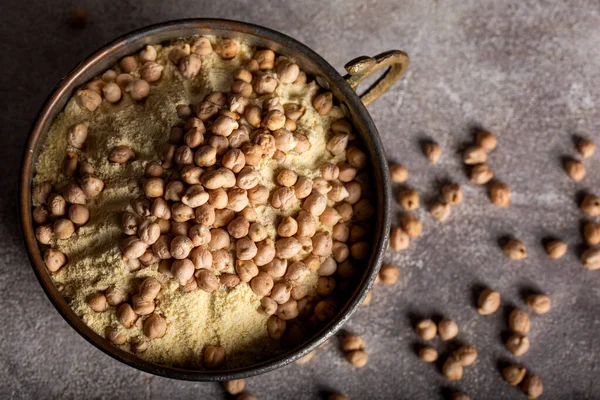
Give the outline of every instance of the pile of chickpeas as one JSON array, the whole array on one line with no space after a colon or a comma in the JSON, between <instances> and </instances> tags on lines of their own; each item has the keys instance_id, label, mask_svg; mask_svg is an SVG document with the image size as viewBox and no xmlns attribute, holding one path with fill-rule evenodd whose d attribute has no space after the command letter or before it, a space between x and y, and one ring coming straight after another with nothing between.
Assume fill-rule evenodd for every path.
<instances>
[{"instance_id":1,"label":"pile of chickpeas","mask_svg":"<svg viewBox=\"0 0 600 400\"><path fill-rule=\"evenodd\" d=\"M36 239L43 245L48 246L44 253L44 261L49 271L55 273L68 263L67 255L55 248L57 241L70 238L80 226L84 225L90 220L90 211L86 205L87 201L100 195L104 188L104 182L95 175L93 166L79 157L85 147L85 141L87 137L87 127L83 124L78 124L70 128L68 135L68 151L63 164L62 172L68 179L66 184L59 188L55 188L50 182L44 181L33 187L32 194L34 204L33 219L38 226L35 232Z\"/></svg>"},{"instance_id":2,"label":"pile of chickpeas","mask_svg":"<svg viewBox=\"0 0 600 400\"><path fill-rule=\"evenodd\" d=\"M332 120L325 151L342 162L314 165L320 176L312 179L292 169L288 160L309 150L312 145L307 135L296 127L306 108L297 103L282 104L274 93L279 84L307 85L307 76L292 60L265 49L258 51L235 72L230 92L209 92L199 104L177 106L177 114L181 121L169 131L169 139L157 160L147 163L141 187L143 194L133 199L121 218L123 238L119 244L124 263L130 271L156 266L168 278L177 281L183 292L229 290L240 284L248 284L254 293L262 297L260 312L270 315L266 327L269 336L291 346L301 342L309 329L333 319L340 305L337 296L360 272L371 252L367 236L374 207L363 195L363 185L354 178L367 167L367 155L360 149L350 123L344 119ZM157 51L148 45L139 55L125 57L114 70L109 70L79 93L82 105L91 111L96 110L103 98L110 102L119 102L122 89L139 102L148 96L151 82L159 80L164 67L156 62ZM148 340L165 336L168 321L153 311L162 285L155 279L149 278L139 286L138 295L124 294L118 299L110 291L94 293L87 301L91 309L99 313L114 305L118 322L125 328L131 327L142 316L145 338L133 338L130 343L133 351L140 352L148 348ZM202 70L202 57L214 52L224 59L236 57L238 46L234 40L222 39L214 48L208 38L198 38L193 43L174 46L168 56L184 78L194 80ZM62 216L66 210L54 211L55 195L50 195L51 187L43 184L33 190L43 210L48 199L49 216ZM225 351L221 346L208 346L204 352L204 366L215 370L225 361ZM135 161L135 151L127 146L118 146L108 151L107 158L112 163L124 164ZM325 117L333 108L333 94L323 90L312 99L314 110ZM276 187L269 189L260 171L263 160L276 160L281 167L275 174ZM104 334L114 344L124 344L127 336L111 325ZM54 223L52 231L57 238L66 240L74 231L62 226L62 219ZM78 124L72 136L74 143L84 145L87 128ZM311 274L319 275L315 297L303 282ZM77 187L85 200L92 175L88 172ZM43 244L50 243L49 226L41 225L38 236ZM257 209L276 214L276 225L262 220ZM59 261L53 254L48 269L55 271L66 262L66 255ZM61 201L78 205L82 202L73 195ZM73 166L69 155L65 165ZM41 217L35 219L41 224L45 222Z\"/></svg>"}]
</instances>

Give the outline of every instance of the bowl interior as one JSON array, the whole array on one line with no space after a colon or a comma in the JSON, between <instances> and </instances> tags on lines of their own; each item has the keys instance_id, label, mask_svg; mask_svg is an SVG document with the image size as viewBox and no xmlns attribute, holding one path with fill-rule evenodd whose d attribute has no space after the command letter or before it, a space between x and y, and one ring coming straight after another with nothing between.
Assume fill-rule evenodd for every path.
<instances>
[{"instance_id":1,"label":"bowl interior","mask_svg":"<svg viewBox=\"0 0 600 400\"><path fill-rule=\"evenodd\" d=\"M49 298L60 313L84 338L109 355L129 365L147 372L178 379L211 381L237 379L263 373L294 361L314 349L337 331L361 303L372 284L379 268L388 241L390 225L390 195L389 175L383 147L371 118L358 97L336 70L318 55L302 44L284 35L258 26L237 22L221 20L182 20L160 24L130 33L100 49L71 71L59 84L42 109L35 122L24 153L20 184L20 210L23 235L27 250L38 279ZM348 301L340 309L335 318L301 346L267 361L243 368L213 372L183 369L150 363L114 346L93 331L79 319L56 288L44 264L41 251L36 241L31 213L31 182L35 161L55 116L61 112L72 94L78 87L109 68L122 57L137 52L148 44L155 44L180 38L202 35L211 35L231 38L293 57L303 70L316 77L320 85L333 91L334 95L346 110L363 143L369 157L373 179L373 199L376 203L375 225L372 252L367 266L357 286L347 295Z\"/></svg>"}]
</instances>

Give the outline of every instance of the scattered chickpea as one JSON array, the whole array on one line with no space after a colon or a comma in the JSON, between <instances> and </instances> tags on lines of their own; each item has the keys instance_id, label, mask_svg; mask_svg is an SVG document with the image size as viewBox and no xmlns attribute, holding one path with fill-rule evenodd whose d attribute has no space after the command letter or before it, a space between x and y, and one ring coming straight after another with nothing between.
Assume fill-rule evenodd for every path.
<instances>
[{"instance_id":1,"label":"scattered chickpea","mask_svg":"<svg viewBox=\"0 0 600 400\"><path fill-rule=\"evenodd\" d=\"M121 98L122 94L121 89L116 83L112 82L105 84L102 89L102 92L106 100L112 103L114 103L118 102Z\"/></svg>"},{"instance_id":2,"label":"scattered chickpea","mask_svg":"<svg viewBox=\"0 0 600 400\"><path fill-rule=\"evenodd\" d=\"M478 300L478 312L482 315L489 315L494 313L498 310L501 301L500 294L492 289L486 288L480 293Z\"/></svg>"},{"instance_id":3,"label":"scattered chickpea","mask_svg":"<svg viewBox=\"0 0 600 400\"><path fill-rule=\"evenodd\" d=\"M519 333L515 333L510 336L505 343L505 347L515 356L520 356L524 354L529 350L530 344L529 339L525 336Z\"/></svg>"},{"instance_id":4,"label":"scattered chickpea","mask_svg":"<svg viewBox=\"0 0 600 400\"><path fill-rule=\"evenodd\" d=\"M399 192L398 200L400 204L404 209L409 211L418 208L420 204L419 196L415 189L407 189Z\"/></svg>"},{"instance_id":5,"label":"scattered chickpea","mask_svg":"<svg viewBox=\"0 0 600 400\"><path fill-rule=\"evenodd\" d=\"M154 62L145 62L140 69L140 75L143 80L150 83L160 80L162 73L164 69L164 66L158 63ZM141 93L143 95L145 88L141 86L146 86L142 83L140 87L142 89ZM181 65L180 68L181 71Z\"/></svg>"},{"instance_id":6,"label":"scattered chickpea","mask_svg":"<svg viewBox=\"0 0 600 400\"><path fill-rule=\"evenodd\" d=\"M581 161L575 160L567 160L564 166L567 173L571 178L577 182L582 181L586 174L586 170L585 166Z\"/></svg>"},{"instance_id":7,"label":"scattered chickpea","mask_svg":"<svg viewBox=\"0 0 600 400\"><path fill-rule=\"evenodd\" d=\"M410 237L402 228L398 227L393 227L391 231L390 238L390 245L392 249L396 252L408 249L410 242Z\"/></svg>"},{"instance_id":8,"label":"scattered chickpea","mask_svg":"<svg viewBox=\"0 0 600 400\"><path fill-rule=\"evenodd\" d=\"M489 191L490 198L493 203L499 207L509 207L510 203L511 192L509 187L505 184L500 182L494 182L490 188L490 193Z\"/></svg>"},{"instance_id":9,"label":"scattered chickpea","mask_svg":"<svg viewBox=\"0 0 600 400\"><path fill-rule=\"evenodd\" d=\"M365 348L365 341L359 336L350 334L345 336L342 343L342 347L343 351L348 352L354 351L357 350L361 350Z\"/></svg>"},{"instance_id":10,"label":"scattered chickpea","mask_svg":"<svg viewBox=\"0 0 600 400\"><path fill-rule=\"evenodd\" d=\"M85 89L80 92L79 97L82 106L88 110L93 112L99 107L102 102L102 98L98 93L92 90Z\"/></svg>"},{"instance_id":11,"label":"scattered chickpea","mask_svg":"<svg viewBox=\"0 0 600 400\"><path fill-rule=\"evenodd\" d=\"M419 336L424 340L428 341L434 339L437 333L438 329L435 323L430 319L426 319L418 322L416 326L416 331Z\"/></svg>"},{"instance_id":12,"label":"scattered chickpea","mask_svg":"<svg viewBox=\"0 0 600 400\"><path fill-rule=\"evenodd\" d=\"M527 251L524 243L519 240L515 239L510 239L503 247L504 252L507 257L513 260L521 260L527 257Z\"/></svg>"},{"instance_id":13,"label":"scattered chickpea","mask_svg":"<svg viewBox=\"0 0 600 400\"><path fill-rule=\"evenodd\" d=\"M463 345L453 353L454 358L456 358L464 367L472 365L476 361L477 357L477 351L475 347L471 346Z\"/></svg>"},{"instance_id":14,"label":"scattered chickpea","mask_svg":"<svg viewBox=\"0 0 600 400\"><path fill-rule=\"evenodd\" d=\"M566 253L568 247L567 244L559 240L553 240L549 242L548 242L545 247L548 254L551 259L558 259L564 256Z\"/></svg>"},{"instance_id":15,"label":"scattered chickpea","mask_svg":"<svg viewBox=\"0 0 600 400\"><path fill-rule=\"evenodd\" d=\"M125 343L127 339L126 335L121 332L120 332L115 328L108 326L105 330L105 336L108 341L112 343L117 345L121 345Z\"/></svg>"},{"instance_id":16,"label":"scattered chickpea","mask_svg":"<svg viewBox=\"0 0 600 400\"><path fill-rule=\"evenodd\" d=\"M400 272L394 265L384 264L379 272L379 277L382 283L392 285L390 284L395 284L398 280L400 276Z\"/></svg>"},{"instance_id":17,"label":"scattered chickpea","mask_svg":"<svg viewBox=\"0 0 600 400\"><path fill-rule=\"evenodd\" d=\"M447 341L452 339L456 337L458 333L459 329L457 323L449 319L445 318L438 323L437 331L439 336L442 341Z\"/></svg>"},{"instance_id":18,"label":"scattered chickpea","mask_svg":"<svg viewBox=\"0 0 600 400\"><path fill-rule=\"evenodd\" d=\"M74 233L75 229L73 222L71 220L62 218L57 220L53 225L52 229L56 238L59 239L68 239Z\"/></svg>"},{"instance_id":19,"label":"scattered chickpea","mask_svg":"<svg viewBox=\"0 0 600 400\"><path fill-rule=\"evenodd\" d=\"M129 147L125 146L117 146L111 150L108 156L108 160L115 163L123 164L134 158L135 154Z\"/></svg>"},{"instance_id":20,"label":"scattered chickpea","mask_svg":"<svg viewBox=\"0 0 600 400\"><path fill-rule=\"evenodd\" d=\"M82 124L76 124L69 129L68 136L67 141L68 139L68 144L79 149L84 149L88 133L88 129L86 125Z\"/></svg>"},{"instance_id":21,"label":"scattered chickpea","mask_svg":"<svg viewBox=\"0 0 600 400\"><path fill-rule=\"evenodd\" d=\"M424 346L419 349L419 358L425 362L430 363L437 361L438 357L438 353L436 349L430 346Z\"/></svg>"},{"instance_id":22,"label":"scattered chickpea","mask_svg":"<svg viewBox=\"0 0 600 400\"><path fill-rule=\"evenodd\" d=\"M137 320L137 316L132 307L128 303L124 303L119 306L116 312L117 319L124 327L128 328L132 326L135 322Z\"/></svg>"},{"instance_id":23,"label":"scattered chickpea","mask_svg":"<svg viewBox=\"0 0 600 400\"><path fill-rule=\"evenodd\" d=\"M487 161L487 154L486 150L482 147L477 145L478 146L472 146L466 149L463 155L463 162L468 165L472 165L484 163Z\"/></svg>"},{"instance_id":24,"label":"scattered chickpea","mask_svg":"<svg viewBox=\"0 0 600 400\"><path fill-rule=\"evenodd\" d=\"M470 177L471 182L482 185L488 183L494 176L493 172L489 169L488 165L484 163L480 163L473 166Z\"/></svg>"},{"instance_id":25,"label":"scattered chickpea","mask_svg":"<svg viewBox=\"0 0 600 400\"><path fill-rule=\"evenodd\" d=\"M401 224L403 229L409 237L415 237L419 236L422 232L422 223L416 217L411 214L406 214L402 217Z\"/></svg>"},{"instance_id":26,"label":"scattered chickpea","mask_svg":"<svg viewBox=\"0 0 600 400\"><path fill-rule=\"evenodd\" d=\"M463 375L463 366L460 361L450 356L443 365L442 370L444 376L449 380L460 380Z\"/></svg>"},{"instance_id":27,"label":"scattered chickpea","mask_svg":"<svg viewBox=\"0 0 600 400\"><path fill-rule=\"evenodd\" d=\"M551 300L550 296L543 294L532 294L527 296L526 303L533 312L537 314L545 314L550 310L551 306Z\"/></svg>"},{"instance_id":28,"label":"scattered chickpea","mask_svg":"<svg viewBox=\"0 0 600 400\"><path fill-rule=\"evenodd\" d=\"M403 183L407 180L408 176L408 170L403 166L399 164L393 164L391 165L390 166L390 170L391 180L396 183Z\"/></svg>"},{"instance_id":29,"label":"scattered chickpea","mask_svg":"<svg viewBox=\"0 0 600 400\"><path fill-rule=\"evenodd\" d=\"M594 195L595 194L587 193L580 205L580 209L586 214L593 217L600 215L600 198Z\"/></svg>"},{"instance_id":30,"label":"scattered chickpea","mask_svg":"<svg viewBox=\"0 0 600 400\"><path fill-rule=\"evenodd\" d=\"M446 221L448 219L451 210L449 204L444 202L438 202L431 206L429 209L430 214L439 221L442 222Z\"/></svg>"},{"instance_id":31,"label":"scattered chickpea","mask_svg":"<svg viewBox=\"0 0 600 400\"><path fill-rule=\"evenodd\" d=\"M594 154L595 150L595 145L591 140L585 139L580 139L577 144L577 149L578 151L584 159L590 157Z\"/></svg>"},{"instance_id":32,"label":"scattered chickpea","mask_svg":"<svg viewBox=\"0 0 600 400\"><path fill-rule=\"evenodd\" d=\"M368 353L364 350L353 350L355 351L348 352L346 356L347 356L348 361L354 366L358 368L362 368L363 367L367 364L368 360Z\"/></svg>"},{"instance_id":33,"label":"scattered chickpea","mask_svg":"<svg viewBox=\"0 0 600 400\"><path fill-rule=\"evenodd\" d=\"M460 185L456 184L447 184L442 187L442 194L445 200L448 204L453 205L461 203L463 199L463 193Z\"/></svg>"},{"instance_id":34,"label":"scattered chickpea","mask_svg":"<svg viewBox=\"0 0 600 400\"><path fill-rule=\"evenodd\" d=\"M600 269L600 248L589 248L584 251L581 257L581 260L585 267L591 270L596 270Z\"/></svg>"},{"instance_id":35,"label":"scattered chickpea","mask_svg":"<svg viewBox=\"0 0 600 400\"><path fill-rule=\"evenodd\" d=\"M486 131L479 131L476 136L476 143L481 147L487 151L493 151L497 146L497 140L495 136L491 133Z\"/></svg>"},{"instance_id":36,"label":"scattered chickpea","mask_svg":"<svg viewBox=\"0 0 600 400\"><path fill-rule=\"evenodd\" d=\"M509 327L513 332L518 333L525 334L530 331L530 319L526 312L522 310L518 309L514 309L510 314L509 319Z\"/></svg>"},{"instance_id":37,"label":"scattered chickpea","mask_svg":"<svg viewBox=\"0 0 600 400\"><path fill-rule=\"evenodd\" d=\"M442 154L442 149L440 145L436 142L428 142L423 145L423 152L426 157L427 157L431 164L436 164L439 160Z\"/></svg>"},{"instance_id":38,"label":"scattered chickpea","mask_svg":"<svg viewBox=\"0 0 600 400\"><path fill-rule=\"evenodd\" d=\"M78 204L72 204L69 208L69 219L75 224L79 225L83 225L87 223L89 219L90 215L88 208L82 205Z\"/></svg>"},{"instance_id":39,"label":"scattered chickpea","mask_svg":"<svg viewBox=\"0 0 600 400\"><path fill-rule=\"evenodd\" d=\"M511 386L516 386L520 384L523 380L526 374L526 369L520 366L521 365L511 365L504 368L502 372L503 376L507 383Z\"/></svg>"},{"instance_id":40,"label":"scattered chickpea","mask_svg":"<svg viewBox=\"0 0 600 400\"><path fill-rule=\"evenodd\" d=\"M543 385L542 381L540 377L536 375L528 375L524 382L522 383L521 387L523 391L526 395L528 399L535 399L541 396L543 392Z\"/></svg>"},{"instance_id":41,"label":"scattered chickpea","mask_svg":"<svg viewBox=\"0 0 600 400\"><path fill-rule=\"evenodd\" d=\"M229 394L234 395L242 393L245 387L245 380L241 379L237 379L239 380L233 380L224 382L223 384L225 389Z\"/></svg>"}]
</instances>

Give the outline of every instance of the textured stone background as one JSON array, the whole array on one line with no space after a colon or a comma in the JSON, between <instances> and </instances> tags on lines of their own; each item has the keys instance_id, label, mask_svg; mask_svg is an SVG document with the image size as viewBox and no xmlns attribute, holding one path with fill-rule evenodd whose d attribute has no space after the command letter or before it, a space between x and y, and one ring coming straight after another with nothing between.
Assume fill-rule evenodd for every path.
<instances>
[{"instance_id":1,"label":"textured stone background","mask_svg":"<svg viewBox=\"0 0 600 400\"><path fill-rule=\"evenodd\" d=\"M33 1L4 0L0 20L0 118L2 130L0 137L0 234L2 238L0 286L0 398L224 398L220 385L174 381L149 375L126 367L92 347L64 322L43 294L29 266L20 240L16 212L17 173L22 149L32 120L51 88L80 59L109 40L132 29L160 21L189 17L223 17L261 24L293 36L320 53L339 70L348 59L396 48L406 50L413 60L405 79L369 108L389 151L388 158L403 162L410 171L409 183L427 200L436 197L440 182L451 180L464 184L466 202L453 209L450 221L440 226L421 209L425 232L404 254L387 256L402 269L402 282L393 287L376 286L371 306L361 309L346 327L366 337L370 359L368 366L358 371L347 364L334 342L306 366L294 365L248 381L248 389L262 399L320 399L328 390L339 390L354 399L421 399L442 398L458 388L478 399L524 398L520 391L504 383L497 367L511 358L502 343L506 313L481 318L472 304L478 285L490 285L501 292L505 304L523 307L522 295L533 288L552 294L554 306L548 315L533 318L530 351L519 361L544 379L545 399L591 399L600 397L600 272L587 271L577 260L581 250L580 221L584 218L575 205L578 192L599 187L600 153L587 162L588 175L580 185L568 179L561 168L563 157L574 156L573 135L584 135L599 141L600 114L595 107L600 95L600 7L597 1L540 1L488 2L470 0L447 2L412 0L283 2L269 1L235 1L227 2L124 0L114 3L91 1ZM461 328L460 340L478 346L480 357L459 382L450 384L440 375L438 367L420 362L413 351L418 342L411 325L416 317L442 314L456 320ZM459 155L477 125L486 127L499 135L499 145L489 163L498 177L510 184L514 194L511 208L499 209L490 204L484 188L469 185ZM528 246L530 256L523 262L508 262L497 244L503 235L518 235ZM568 254L558 262L549 261L540 242L549 235L562 238L571 245ZM438 140L445 152L439 164L431 167L420 152L420 141L428 137ZM65 22L75 6L87 7L91 19L84 31L73 30ZM436 342L440 351L449 348Z\"/></svg>"}]
</instances>

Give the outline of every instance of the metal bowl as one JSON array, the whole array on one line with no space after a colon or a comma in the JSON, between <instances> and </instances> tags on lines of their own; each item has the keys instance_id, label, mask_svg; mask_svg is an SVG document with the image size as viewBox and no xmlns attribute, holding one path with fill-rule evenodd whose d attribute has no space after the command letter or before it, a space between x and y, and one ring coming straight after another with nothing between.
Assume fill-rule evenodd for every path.
<instances>
[{"instance_id":1,"label":"metal bowl","mask_svg":"<svg viewBox=\"0 0 600 400\"><path fill-rule=\"evenodd\" d=\"M24 153L20 179L20 216L22 233L28 255L36 275L47 296L64 319L83 337L103 352L128 365L143 371L170 378L200 381L213 381L238 379L264 373L291 363L316 348L339 330L362 302L375 280L388 244L391 216L391 195L389 173L384 150L376 128L365 106L374 100L391 86L402 75L408 64L408 55L399 51L390 51L375 57L360 57L348 63L345 68L350 73L344 78L319 55L306 46L287 36L260 26L234 21L207 19L189 19L173 21L147 27L125 35L101 48L73 69L58 85L46 102L37 117L29 136ZM33 169L38 153L53 120L62 110L76 88L109 68L124 56L137 52L145 46L195 35L211 35L231 38L244 41L258 47L269 48L278 53L292 56L304 71L316 77L320 85L331 90L341 105L346 110L366 149L374 179L376 206L373 247L367 267L358 284L334 319L301 346L264 362L242 368L216 371L202 371L171 367L148 362L111 344L88 327L72 310L55 286L44 264L42 254L35 237L32 217L31 186ZM360 98L354 90L360 82L373 73L385 67L391 67Z\"/></svg>"}]
</instances>

